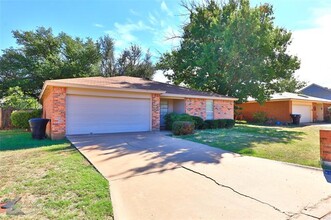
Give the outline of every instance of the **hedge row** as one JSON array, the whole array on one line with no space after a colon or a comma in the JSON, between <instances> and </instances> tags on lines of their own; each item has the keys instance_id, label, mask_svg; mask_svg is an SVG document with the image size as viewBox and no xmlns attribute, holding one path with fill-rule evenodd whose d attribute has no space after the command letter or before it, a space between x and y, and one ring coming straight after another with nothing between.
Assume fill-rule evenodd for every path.
<instances>
[{"instance_id":1,"label":"hedge row","mask_svg":"<svg viewBox=\"0 0 331 220\"><path fill-rule=\"evenodd\" d=\"M23 110L15 111L11 113L11 122L14 127L19 128L27 129L29 128L29 124L28 121L32 118L40 118L42 114L42 110L38 109L40 110Z\"/></svg>"},{"instance_id":2,"label":"hedge row","mask_svg":"<svg viewBox=\"0 0 331 220\"><path fill-rule=\"evenodd\" d=\"M229 119L206 120L205 121L201 118L197 116L192 116L188 114L187 114L168 113L170 114L165 115L165 127L167 130L171 130L177 133L180 132L176 130L178 130L178 126L179 126L183 127L184 121L186 126L187 122L191 122L194 126L195 129L207 129L228 128L232 128L235 124L235 120ZM179 122L180 125L176 124L176 129L173 128L175 122Z\"/></svg>"}]
</instances>

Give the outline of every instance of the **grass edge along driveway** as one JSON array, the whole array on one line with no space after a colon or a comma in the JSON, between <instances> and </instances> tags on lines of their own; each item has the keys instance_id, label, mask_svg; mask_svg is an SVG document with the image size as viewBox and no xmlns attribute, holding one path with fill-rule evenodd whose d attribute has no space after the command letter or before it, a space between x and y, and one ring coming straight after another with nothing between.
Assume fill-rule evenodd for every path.
<instances>
[{"instance_id":1,"label":"grass edge along driveway","mask_svg":"<svg viewBox=\"0 0 331 220\"><path fill-rule=\"evenodd\" d=\"M0 202L17 197L22 197L16 207L25 213L23 219L113 219L113 213L110 198L108 181L101 176L76 149L72 147L68 141L64 140L57 141L45 140L33 140L30 133L18 130L12 130L8 131L0 131L0 155L1 167ZM6 216L2 214L0 218L8 219L12 219L12 216Z\"/></svg>"},{"instance_id":2,"label":"grass edge along driveway","mask_svg":"<svg viewBox=\"0 0 331 220\"><path fill-rule=\"evenodd\" d=\"M194 134L185 136L176 136L184 139L201 143L211 146L234 152L244 155L258 157L285 162L293 163L307 166L320 167L320 162L319 129L326 129L319 126L290 127L258 126L259 125L237 124L233 129L219 129L197 130Z\"/></svg>"}]
</instances>

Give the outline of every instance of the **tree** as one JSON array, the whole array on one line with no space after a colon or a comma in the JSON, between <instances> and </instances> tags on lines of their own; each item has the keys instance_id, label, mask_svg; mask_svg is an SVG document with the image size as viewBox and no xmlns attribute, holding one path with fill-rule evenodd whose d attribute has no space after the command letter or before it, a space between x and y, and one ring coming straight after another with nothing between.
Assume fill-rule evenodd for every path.
<instances>
[{"instance_id":1,"label":"tree","mask_svg":"<svg viewBox=\"0 0 331 220\"><path fill-rule=\"evenodd\" d=\"M17 48L10 48L3 51L3 54L0 58L0 97L6 96L9 88L15 86L20 86L24 94L30 95L37 98L45 80L53 79L68 78L91 76L100 75L99 68L99 64L101 57L97 45L88 37L85 41L79 38L73 38L64 33L60 33L58 36L54 36L51 28L47 29L41 27L34 31L13 31L13 35L19 47Z\"/></svg>"},{"instance_id":2,"label":"tree","mask_svg":"<svg viewBox=\"0 0 331 220\"><path fill-rule=\"evenodd\" d=\"M248 0L230 0L222 5L212 0L199 5L194 3L184 5L189 12L189 22L184 25L179 49L163 54L156 67L166 72L172 69L173 73L166 76L177 85L182 83L193 89L208 91L240 98L239 102L245 101L250 96L256 99L261 103L268 99L275 92L284 91L284 81L293 79L293 72L301 66L297 57L287 54L286 50L291 41L291 33L283 28L276 27L273 22L274 21L272 5L266 4L251 8Z\"/></svg>"},{"instance_id":3,"label":"tree","mask_svg":"<svg viewBox=\"0 0 331 220\"><path fill-rule=\"evenodd\" d=\"M151 55L148 50L144 56L143 53L141 49L138 45L132 45L127 49L126 49L122 52L117 60L116 68L117 74L118 75L124 75L136 77L139 77L147 79L151 79L154 73L154 67L151 61Z\"/></svg>"},{"instance_id":4,"label":"tree","mask_svg":"<svg viewBox=\"0 0 331 220\"><path fill-rule=\"evenodd\" d=\"M0 102L0 107L5 108L11 108L20 110L25 109L39 109L42 107L41 106L36 99L30 96L25 95L21 89L20 87L16 86L17 87L13 87L9 88L8 93L11 95L6 96L3 98L1 104Z\"/></svg>"},{"instance_id":5,"label":"tree","mask_svg":"<svg viewBox=\"0 0 331 220\"><path fill-rule=\"evenodd\" d=\"M109 36L107 35L103 37L100 37L97 43L99 51L100 51L102 57L101 62L100 70L103 76L112 76L116 74L115 69L114 47L114 42L112 38Z\"/></svg>"}]
</instances>

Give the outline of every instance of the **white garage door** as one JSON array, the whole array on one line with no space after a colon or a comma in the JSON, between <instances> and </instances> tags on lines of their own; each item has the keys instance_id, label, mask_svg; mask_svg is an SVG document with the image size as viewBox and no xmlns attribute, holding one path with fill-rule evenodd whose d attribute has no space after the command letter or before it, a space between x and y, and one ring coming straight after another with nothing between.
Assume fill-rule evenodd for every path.
<instances>
[{"instance_id":1,"label":"white garage door","mask_svg":"<svg viewBox=\"0 0 331 220\"><path fill-rule=\"evenodd\" d=\"M107 97L83 96L67 95L66 123L67 135L78 134L105 133L127 132L144 131L150 131L150 100L148 99L111 98Z\"/></svg>"},{"instance_id":2,"label":"white garage door","mask_svg":"<svg viewBox=\"0 0 331 220\"><path fill-rule=\"evenodd\" d=\"M307 122L312 122L312 109L311 111L312 107L309 105L298 105L296 104L292 106L292 114L301 114L301 117L300 122L306 123Z\"/></svg>"}]
</instances>

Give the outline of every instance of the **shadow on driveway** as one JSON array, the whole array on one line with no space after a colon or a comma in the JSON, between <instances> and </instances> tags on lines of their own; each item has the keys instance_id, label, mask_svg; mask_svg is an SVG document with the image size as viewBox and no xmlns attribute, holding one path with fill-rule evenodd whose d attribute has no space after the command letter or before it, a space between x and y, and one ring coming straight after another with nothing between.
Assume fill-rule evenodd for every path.
<instances>
[{"instance_id":1,"label":"shadow on driveway","mask_svg":"<svg viewBox=\"0 0 331 220\"><path fill-rule=\"evenodd\" d=\"M111 169L104 166L103 173L107 173L107 177L111 179L128 178L138 175L144 175L152 173L161 173L168 170L172 170L177 168L184 163L189 163L193 164L197 163L214 164L221 163L222 157L235 157L240 155L229 152L219 149L205 146L205 145L175 138L168 136L166 132L145 132L143 133L127 133L115 134L93 135L69 136L68 139L94 164L101 164L105 162L111 166L117 166Z\"/></svg>"}]
</instances>

